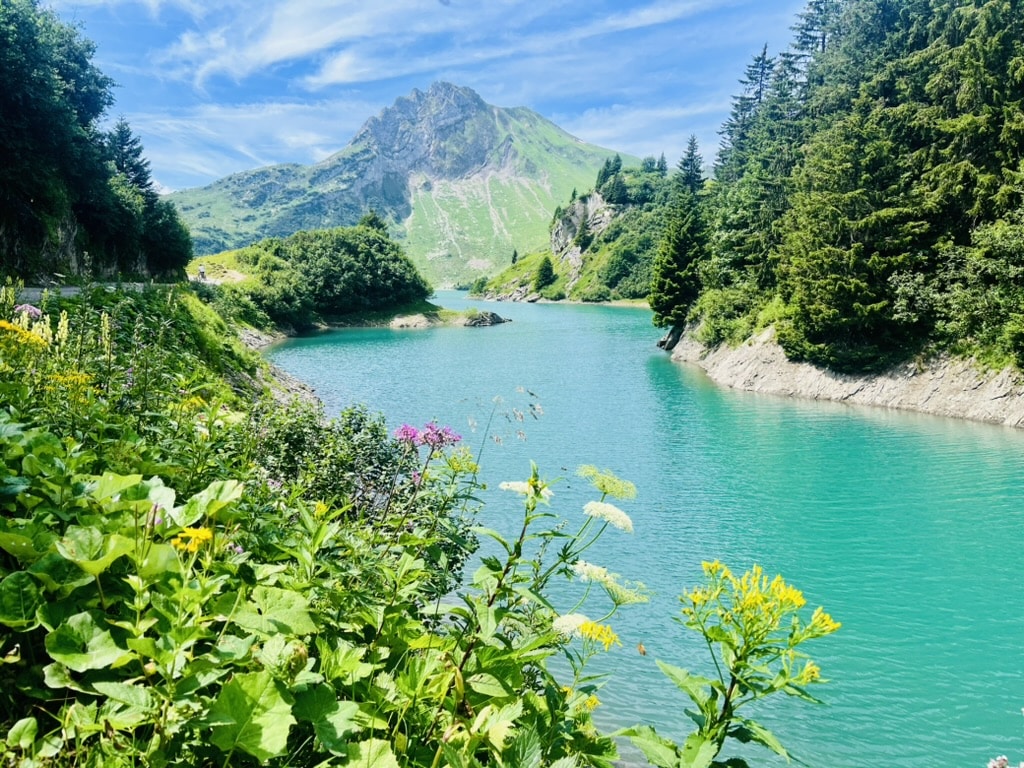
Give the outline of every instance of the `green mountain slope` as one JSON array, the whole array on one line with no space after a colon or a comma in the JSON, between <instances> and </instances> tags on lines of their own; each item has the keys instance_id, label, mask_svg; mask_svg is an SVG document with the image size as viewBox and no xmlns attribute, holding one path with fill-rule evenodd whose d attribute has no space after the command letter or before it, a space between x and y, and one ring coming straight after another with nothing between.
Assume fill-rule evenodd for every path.
<instances>
[{"instance_id":1,"label":"green mountain slope","mask_svg":"<svg viewBox=\"0 0 1024 768\"><path fill-rule=\"evenodd\" d=\"M191 229L197 253L206 254L242 246L269 236L287 236L297 231L354 224L371 207L386 218L410 257L430 281L439 286L463 283L498 271L510 261L513 249L527 251L545 246L553 208L576 188L589 187L597 171L614 152L581 142L542 117L525 108L503 109L486 104L474 91L445 83L434 83L426 93L416 90L368 120L345 149L316 165L276 165L229 176L203 188L177 192L170 196Z\"/></svg>"}]
</instances>

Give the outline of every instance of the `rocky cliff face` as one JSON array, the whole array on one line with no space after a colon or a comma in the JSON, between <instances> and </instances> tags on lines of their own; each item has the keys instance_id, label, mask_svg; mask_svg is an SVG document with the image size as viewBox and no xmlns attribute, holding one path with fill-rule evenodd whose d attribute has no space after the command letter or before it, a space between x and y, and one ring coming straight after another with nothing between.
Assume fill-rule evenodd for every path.
<instances>
[{"instance_id":1,"label":"rocky cliff face","mask_svg":"<svg viewBox=\"0 0 1024 768\"><path fill-rule=\"evenodd\" d=\"M697 364L716 382L733 388L762 393L901 409L943 416L968 419L1024 428L1024 379L1010 369L997 372L983 371L970 360L943 357L905 363L881 374L868 376L845 375L787 360L770 329L738 347L706 348L686 333L673 350L672 360Z\"/></svg>"},{"instance_id":2,"label":"rocky cliff face","mask_svg":"<svg viewBox=\"0 0 1024 768\"><path fill-rule=\"evenodd\" d=\"M492 107L471 89L436 82L425 92L416 90L368 120L343 150L313 166L273 166L231 176L202 189L182 191L171 196L192 231L196 252L203 254L240 246L271 236L286 236L298 230L352 225L371 207L390 221L414 262L437 284L448 284L497 270L515 249L525 252L544 246L552 209L575 187L589 185L611 151L582 143L529 109Z\"/></svg>"}]
</instances>

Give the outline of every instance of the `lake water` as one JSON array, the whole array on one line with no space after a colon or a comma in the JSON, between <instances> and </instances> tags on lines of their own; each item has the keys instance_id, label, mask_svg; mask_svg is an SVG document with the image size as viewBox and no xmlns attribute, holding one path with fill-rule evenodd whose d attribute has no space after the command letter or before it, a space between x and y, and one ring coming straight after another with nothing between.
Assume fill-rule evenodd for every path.
<instances>
[{"instance_id":1,"label":"lake water","mask_svg":"<svg viewBox=\"0 0 1024 768\"><path fill-rule=\"evenodd\" d=\"M656 669L655 658L700 671L708 662L700 639L677 624L679 592L700 582L702 560L720 559L738 573L756 562L802 589L810 606L822 605L844 626L834 635L805 646L831 682L813 689L825 707L787 700L756 713L797 757L812 766L979 768L997 754L1024 761L1024 516L1024 432L899 412L755 395L718 388L694 367L675 365L654 344L659 335L645 309L601 306L489 304L444 291L435 299L446 307L491 309L514 321L497 327L416 330L352 329L289 341L268 351L269 359L313 386L331 414L355 402L384 413L391 426L437 419L456 428L482 455L485 479L491 484L481 522L511 534L519 512L516 496L496 490L497 481L527 479L532 458L548 478L562 477L551 508L577 524L591 489L573 474L580 463L606 467L637 484L638 497L621 505L634 520L634 535L610 530L586 558L654 590L651 603L622 609L613 622L624 644L601 659L611 678L600 695L599 721L609 727L648 722L679 742L687 734L686 700ZM541 418L516 418L531 402L543 405ZM757 752L756 766L777 764Z\"/></svg>"}]
</instances>

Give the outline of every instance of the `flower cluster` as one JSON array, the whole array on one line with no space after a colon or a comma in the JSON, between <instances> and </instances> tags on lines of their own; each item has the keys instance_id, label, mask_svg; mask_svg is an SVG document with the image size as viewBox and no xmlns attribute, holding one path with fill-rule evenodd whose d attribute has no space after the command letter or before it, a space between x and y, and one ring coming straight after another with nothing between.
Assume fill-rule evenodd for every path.
<instances>
[{"instance_id":1,"label":"flower cluster","mask_svg":"<svg viewBox=\"0 0 1024 768\"><path fill-rule=\"evenodd\" d=\"M504 481L499 484L500 490L508 490L529 497L535 495L541 499L547 501L553 496L553 492L544 483L531 479L531 481Z\"/></svg>"},{"instance_id":2,"label":"flower cluster","mask_svg":"<svg viewBox=\"0 0 1024 768\"><path fill-rule=\"evenodd\" d=\"M203 543L211 540L213 536L213 532L208 528L198 528L186 527L170 542L176 549L192 553L198 552Z\"/></svg>"},{"instance_id":3,"label":"flower cluster","mask_svg":"<svg viewBox=\"0 0 1024 768\"><path fill-rule=\"evenodd\" d=\"M622 646L622 644L619 638L610 625L601 624L591 621L584 621L579 628L579 633L583 638L595 641L603 645L605 651L608 651L613 644Z\"/></svg>"},{"instance_id":4,"label":"flower cluster","mask_svg":"<svg viewBox=\"0 0 1024 768\"><path fill-rule=\"evenodd\" d=\"M456 445L463 438L447 426L440 426L432 420L421 430L408 424L404 424L394 432L395 439L411 447L427 446L433 450L441 450L447 447Z\"/></svg>"},{"instance_id":5,"label":"flower cluster","mask_svg":"<svg viewBox=\"0 0 1024 768\"><path fill-rule=\"evenodd\" d=\"M617 507L609 503L596 501L590 501L584 507L584 513L591 517L601 520L619 529L629 533L633 533L633 525L631 520L627 514Z\"/></svg>"},{"instance_id":6,"label":"flower cluster","mask_svg":"<svg viewBox=\"0 0 1024 768\"><path fill-rule=\"evenodd\" d=\"M24 303L18 305L13 308L14 314L25 314L32 320L40 320L43 314L41 309L31 304Z\"/></svg>"},{"instance_id":7,"label":"flower cluster","mask_svg":"<svg viewBox=\"0 0 1024 768\"><path fill-rule=\"evenodd\" d=\"M633 483L619 478L609 470L601 470L592 465L581 465L577 471L578 475L589 480L593 486L605 496L622 499L631 499L636 497L636 488Z\"/></svg>"}]
</instances>

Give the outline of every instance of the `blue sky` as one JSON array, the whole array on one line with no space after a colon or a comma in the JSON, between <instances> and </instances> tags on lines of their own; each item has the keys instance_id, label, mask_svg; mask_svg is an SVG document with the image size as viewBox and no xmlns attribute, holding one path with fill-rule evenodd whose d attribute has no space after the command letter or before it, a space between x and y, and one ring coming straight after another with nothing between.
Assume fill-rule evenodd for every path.
<instances>
[{"instance_id":1,"label":"blue sky","mask_svg":"<svg viewBox=\"0 0 1024 768\"><path fill-rule=\"evenodd\" d=\"M343 148L366 119L411 91L441 79L476 90L488 103L503 107L528 106L583 140L639 156L664 154L673 165L683 153L689 134L696 134L706 161L714 158L720 128L745 67L766 43L771 54L786 49L802 0L52 0L43 2L63 20L74 23L97 45L95 63L118 83L110 121L123 114L143 141L155 181L169 189L201 186L230 173L274 163L314 163Z\"/></svg>"}]
</instances>

